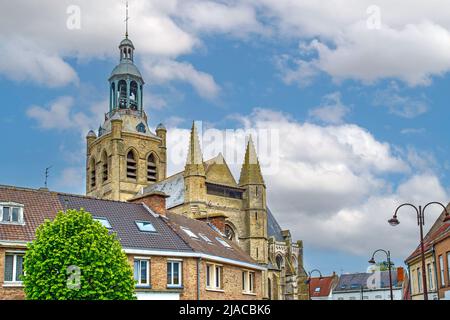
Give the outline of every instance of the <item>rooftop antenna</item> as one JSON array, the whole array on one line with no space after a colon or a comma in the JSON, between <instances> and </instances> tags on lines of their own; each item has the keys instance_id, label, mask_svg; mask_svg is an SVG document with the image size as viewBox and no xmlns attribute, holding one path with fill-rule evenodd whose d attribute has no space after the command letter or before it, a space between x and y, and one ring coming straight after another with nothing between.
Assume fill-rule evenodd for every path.
<instances>
[{"instance_id":1,"label":"rooftop antenna","mask_svg":"<svg viewBox=\"0 0 450 320\"><path fill-rule=\"evenodd\" d=\"M128 11L128 0L126 3L126 20L125 18L126 26L126 30L125 37L128 38L128 22L129 18Z\"/></svg>"},{"instance_id":2,"label":"rooftop antenna","mask_svg":"<svg viewBox=\"0 0 450 320\"><path fill-rule=\"evenodd\" d=\"M46 168L45 171L45 181L44 185L46 189L48 184L49 171L52 167L53 166L50 166Z\"/></svg>"}]
</instances>

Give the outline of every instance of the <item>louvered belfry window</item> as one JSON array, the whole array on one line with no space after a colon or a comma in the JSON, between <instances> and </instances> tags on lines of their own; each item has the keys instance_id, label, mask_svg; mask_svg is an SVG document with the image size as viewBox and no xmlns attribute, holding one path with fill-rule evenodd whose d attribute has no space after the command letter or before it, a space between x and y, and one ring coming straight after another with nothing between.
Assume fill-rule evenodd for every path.
<instances>
[{"instance_id":1,"label":"louvered belfry window","mask_svg":"<svg viewBox=\"0 0 450 320\"><path fill-rule=\"evenodd\" d=\"M131 151L129 151L127 155L127 162L126 160L127 167L126 165L127 173L127 178L133 179L136 180L137 176L137 163L133 152Z\"/></svg>"}]
</instances>

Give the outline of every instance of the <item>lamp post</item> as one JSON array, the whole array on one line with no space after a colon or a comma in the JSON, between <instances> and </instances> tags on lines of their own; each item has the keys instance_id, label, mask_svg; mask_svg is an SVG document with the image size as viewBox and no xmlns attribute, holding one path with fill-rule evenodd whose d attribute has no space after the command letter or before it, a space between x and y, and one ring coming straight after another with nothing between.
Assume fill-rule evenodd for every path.
<instances>
[{"instance_id":1,"label":"lamp post","mask_svg":"<svg viewBox=\"0 0 450 320\"><path fill-rule=\"evenodd\" d=\"M314 269L309 272L308 273L308 277L307 281L309 294L309 300L313 300L311 298L311 277L312 273L316 272L319 273L320 278L318 279L322 279L323 277L321 271L317 269Z\"/></svg>"},{"instance_id":2,"label":"lamp post","mask_svg":"<svg viewBox=\"0 0 450 320\"><path fill-rule=\"evenodd\" d=\"M450 222L450 216L446 208L442 203L438 202L430 202L423 207L419 206L417 207L409 203L405 203L397 207L394 214L392 218L388 220L388 223L393 226L397 226L400 222L397 217L398 212L401 207L408 206L414 208L416 212L417 216L417 222L419 226L420 232L420 246L421 250L422 270L422 277L424 292L424 300L428 300L428 292L426 280L426 276L425 255L424 251L423 230L423 225L425 224L424 215L426 208L430 205L436 204L443 207L445 213L444 222Z\"/></svg>"},{"instance_id":3,"label":"lamp post","mask_svg":"<svg viewBox=\"0 0 450 320\"><path fill-rule=\"evenodd\" d=\"M390 294L391 300L395 300L393 298L393 289L392 276L391 265L390 252L389 250L387 251L383 249L377 249L377 250L373 252L372 257L368 262L371 264L375 264L376 262L374 258L377 252L383 252L386 254L387 258L388 267L389 273Z\"/></svg>"}]
</instances>

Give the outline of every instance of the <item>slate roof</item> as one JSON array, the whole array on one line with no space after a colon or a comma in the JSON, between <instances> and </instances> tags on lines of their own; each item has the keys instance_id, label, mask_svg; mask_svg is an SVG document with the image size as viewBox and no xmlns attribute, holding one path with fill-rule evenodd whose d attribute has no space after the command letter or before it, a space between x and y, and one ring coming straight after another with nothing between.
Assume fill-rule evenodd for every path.
<instances>
[{"instance_id":1,"label":"slate roof","mask_svg":"<svg viewBox=\"0 0 450 320\"><path fill-rule=\"evenodd\" d=\"M164 180L154 184L148 186L144 188L144 194L156 191L164 192L166 194L170 196L170 197L166 199L166 208L169 209L175 207L184 203L184 182L183 171L167 178Z\"/></svg>"},{"instance_id":2,"label":"slate roof","mask_svg":"<svg viewBox=\"0 0 450 320\"><path fill-rule=\"evenodd\" d=\"M312 277L310 281L310 296L313 297L325 297L329 296L330 293L334 286L336 285L337 281L336 282L337 278L336 276L325 276L321 278L317 277ZM316 292L316 288L320 288L320 291Z\"/></svg>"},{"instance_id":3,"label":"slate roof","mask_svg":"<svg viewBox=\"0 0 450 320\"><path fill-rule=\"evenodd\" d=\"M355 273L351 274L343 274L339 277L339 281L334 290L334 292L357 291L361 290L361 285L364 289L368 289L367 285L367 281L369 277L373 275L372 273ZM381 271L381 279L380 288L389 288L389 271ZM397 277L397 272L393 270L392 273L392 277L393 287L401 287L401 284L398 284Z\"/></svg>"},{"instance_id":4,"label":"slate roof","mask_svg":"<svg viewBox=\"0 0 450 320\"><path fill-rule=\"evenodd\" d=\"M4 224L0 223L0 240L13 241L20 241L27 242L32 241L35 237L35 232L38 226L42 224L45 219L53 219L56 215L57 212L63 209L56 194L45 190L37 190L0 185L0 202L14 202L24 205L24 225Z\"/></svg>"},{"instance_id":5,"label":"slate roof","mask_svg":"<svg viewBox=\"0 0 450 320\"><path fill-rule=\"evenodd\" d=\"M267 228L268 236L270 237L274 236L277 241L284 241L284 239L282 235L282 230L280 226L269 208L267 208L268 217L268 224Z\"/></svg>"},{"instance_id":6,"label":"slate roof","mask_svg":"<svg viewBox=\"0 0 450 320\"><path fill-rule=\"evenodd\" d=\"M162 219L153 215L141 204L123 202L107 200L103 200L79 196L60 194L59 196L61 203L69 209L78 209L82 208L89 212L95 217L100 217L107 218L112 227L112 231L116 233L123 247L129 249L163 250L192 252L192 250ZM156 233L140 231L137 226L136 221L148 221L155 227Z\"/></svg>"}]
</instances>

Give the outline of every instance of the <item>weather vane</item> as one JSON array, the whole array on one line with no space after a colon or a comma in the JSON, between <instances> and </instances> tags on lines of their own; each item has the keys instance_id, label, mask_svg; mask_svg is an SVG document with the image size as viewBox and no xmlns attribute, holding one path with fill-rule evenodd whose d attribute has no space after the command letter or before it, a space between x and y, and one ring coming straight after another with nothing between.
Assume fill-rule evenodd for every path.
<instances>
[{"instance_id":1,"label":"weather vane","mask_svg":"<svg viewBox=\"0 0 450 320\"><path fill-rule=\"evenodd\" d=\"M125 35L127 39L128 37L128 22L129 18L128 11L128 0L126 3L126 20L125 18L126 26L126 33Z\"/></svg>"}]
</instances>

